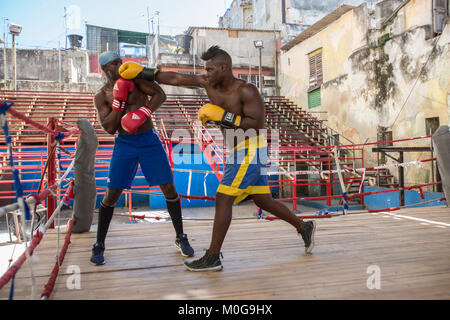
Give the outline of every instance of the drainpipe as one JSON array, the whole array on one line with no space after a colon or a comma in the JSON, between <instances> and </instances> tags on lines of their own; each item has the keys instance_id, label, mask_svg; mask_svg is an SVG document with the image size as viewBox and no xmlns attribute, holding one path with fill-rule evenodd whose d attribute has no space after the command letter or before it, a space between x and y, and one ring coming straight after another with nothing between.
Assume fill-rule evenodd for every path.
<instances>
[{"instance_id":1,"label":"drainpipe","mask_svg":"<svg viewBox=\"0 0 450 320\"><path fill-rule=\"evenodd\" d=\"M274 31L275 49L275 61L274 65L275 79L275 94L279 96L280 94L279 83L278 70L279 54L278 56L277 43L276 26L274 22Z\"/></svg>"}]
</instances>

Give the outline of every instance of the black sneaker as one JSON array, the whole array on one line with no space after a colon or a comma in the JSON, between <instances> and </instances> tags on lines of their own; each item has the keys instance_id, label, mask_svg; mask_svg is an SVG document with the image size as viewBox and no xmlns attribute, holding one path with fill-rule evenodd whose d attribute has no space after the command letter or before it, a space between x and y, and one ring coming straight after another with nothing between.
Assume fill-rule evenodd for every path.
<instances>
[{"instance_id":1,"label":"black sneaker","mask_svg":"<svg viewBox=\"0 0 450 320\"><path fill-rule=\"evenodd\" d=\"M314 246L314 234L316 226L316 222L313 220L309 221L302 221L301 227L298 231L298 235L301 236L305 244L305 253L310 253L312 250Z\"/></svg>"},{"instance_id":2,"label":"black sneaker","mask_svg":"<svg viewBox=\"0 0 450 320\"><path fill-rule=\"evenodd\" d=\"M175 241L175 245L180 251L182 255L183 256L187 257L191 257L194 256L194 250L190 245L186 234L179 234L176 239Z\"/></svg>"},{"instance_id":3,"label":"black sneaker","mask_svg":"<svg viewBox=\"0 0 450 320\"><path fill-rule=\"evenodd\" d=\"M92 255L90 259L91 264L96 265L104 265L105 263L104 256L103 256L105 248L104 244L102 243L95 243L93 246L92 251Z\"/></svg>"},{"instance_id":4,"label":"black sneaker","mask_svg":"<svg viewBox=\"0 0 450 320\"><path fill-rule=\"evenodd\" d=\"M223 267L221 263L219 255L221 255L221 253L210 253L207 249L205 255L201 258L200 259L188 262L185 262L184 265L189 271L199 272L206 271L218 271L222 270Z\"/></svg>"}]
</instances>

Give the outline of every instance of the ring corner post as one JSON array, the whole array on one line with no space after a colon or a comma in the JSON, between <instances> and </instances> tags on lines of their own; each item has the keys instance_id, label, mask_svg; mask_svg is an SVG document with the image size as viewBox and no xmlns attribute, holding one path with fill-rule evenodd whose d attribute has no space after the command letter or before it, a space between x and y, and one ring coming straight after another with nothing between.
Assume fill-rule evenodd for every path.
<instances>
[{"instance_id":1,"label":"ring corner post","mask_svg":"<svg viewBox=\"0 0 450 320\"><path fill-rule=\"evenodd\" d=\"M51 133L47 133L47 154L48 168L47 177L48 187L49 187L55 184L55 179L56 175L55 171L56 169L55 165L56 157L55 152L52 152L53 147L55 144L55 136ZM47 199L47 220L49 219L55 210L55 197L51 192ZM48 117L48 128L51 130L55 130L56 126L56 119L53 117ZM55 227L54 222L49 226L53 229ZM60 192L57 189L56 192Z\"/></svg>"}]
</instances>

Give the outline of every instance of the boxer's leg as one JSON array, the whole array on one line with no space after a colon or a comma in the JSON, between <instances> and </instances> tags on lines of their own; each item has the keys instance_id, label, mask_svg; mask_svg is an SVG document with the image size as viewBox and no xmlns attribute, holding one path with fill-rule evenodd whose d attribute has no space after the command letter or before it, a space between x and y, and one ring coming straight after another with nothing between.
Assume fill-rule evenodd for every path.
<instances>
[{"instance_id":1,"label":"boxer's leg","mask_svg":"<svg viewBox=\"0 0 450 320\"><path fill-rule=\"evenodd\" d=\"M266 211L289 223L296 228L298 233L302 238L305 244L305 253L310 253L314 246L314 234L316 225L314 220L308 221L303 221L290 211L285 205L278 201L274 200L270 194L252 194L252 198L257 206Z\"/></svg>"},{"instance_id":2,"label":"boxer's leg","mask_svg":"<svg viewBox=\"0 0 450 320\"><path fill-rule=\"evenodd\" d=\"M303 221L294 214L282 203L273 199L271 194L252 194L251 196L254 201L255 205L264 210L271 213L281 219L289 223L293 226L298 230L300 229L302 222Z\"/></svg>"},{"instance_id":3,"label":"boxer's leg","mask_svg":"<svg viewBox=\"0 0 450 320\"><path fill-rule=\"evenodd\" d=\"M232 206L234 201L236 197L224 194L218 192L216 195L216 199L215 214L213 228L211 243L208 251L212 253L219 253L221 248L232 219Z\"/></svg>"},{"instance_id":4,"label":"boxer's leg","mask_svg":"<svg viewBox=\"0 0 450 320\"><path fill-rule=\"evenodd\" d=\"M213 227L212 238L209 249L208 249L203 257L197 260L183 263L187 269L191 271L220 271L223 267L220 260L221 251L220 250L231 222L232 214L232 205L237 196L232 196L217 192L216 195L216 201L214 222Z\"/></svg>"},{"instance_id":5,"label":"boxer's leg","mask_svg":"<svg viewBox=\"0 0 450 320\"><path fill-rule=\"evenodd\" d=\"M105 196L100 204L99 211L98 221L97 238L97 243L104 243L105 241L106 235L109 228L110 222L112 218L114 210L114 206L120 197L122 193L122 189L110 189L108 188Z\"/></svg>"},{"instance_id":6,"label":"boxer's leg","mask_svg":"<svg viewBox=\"0 0 450 320\"><path fill-rule=\"evenodd\" d=\"M166 199L167 208L177 235L182 234L183 232L183 226L181 210L181 202L176 191L176 189L173 183L169 183L161 186L160 187Z\"/></svg>"},{"instance_id":7,"label":"boxer's leg","mask_svg":"<svg viewBox=\"0 0 450 320\"><path fill-rule=\"evenodd\" d=\"M187 236L183 230L183 226L181 204L181 200L178 195L175 187L173 182L159 186L165 195L167 208L173 224L176 234L175 246L178 248L183 256L190 257L194 255L194 250L189 243Z\"/></svg>"},{"instance_id":8,"label":"boxer's leg","mask_svg":"<svg viewBox=\"0 0 450 320\"><path fill-rule=\"evenodd\" d=\"M105 248L105 240L113 214L114 206L120 197L123 189L129 189L137 171L138 165L135 148L124 142L120 135L116 140L113 153L110 164L108 180L108 188L105 197L103 198L99 208L99 213L97 235L97 239L92 249L91 263L95 265L103 265L105 262L103 255Z\"/></svg>"},{"instance_id":9,"label":"boxer's leg","mask_svg":"<svg viewBox=\"0 0 450 320\"><path fill-rule=\"evenodd\" d=\"M143 173L147 181L150 186L159 185L166 199L167 209L171 218L176 234L175 244L183 256L194 256L194 251L188 241L186 234L183 231L183 226L181 206L181 202L176 190L173 180L173 176L168 157L155 130L149 130L145 135L146 139L139 150L139 162Z\"/></svg>"}]
</instances>

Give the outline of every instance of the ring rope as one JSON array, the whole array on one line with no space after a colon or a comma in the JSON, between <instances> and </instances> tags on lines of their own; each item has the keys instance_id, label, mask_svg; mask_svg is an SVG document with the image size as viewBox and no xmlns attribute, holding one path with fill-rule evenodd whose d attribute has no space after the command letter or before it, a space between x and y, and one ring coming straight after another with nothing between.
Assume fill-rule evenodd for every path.
<instances>
[{"instance_id":1,"label":"ring rope","mask_svg":"<svg viewBox=\"0 0 450 320\"><path fill-rule=\"evenodd\" d=\"M7 108L4 110L7 111L13 116L38 129L54 136L56 140L62 140L67 137L66 136L63 132L58 132L60 131L53 130L31 119L20 112L10 107L15 103L11 102ZM82 132L77 128L73 128L67 131L68 136L80 134ZM3 105L8 105L5 100L4 102L3 100Z\"/></svg>"},{"instance_id":2,"label":"ring rope","mask_svg":"<svg viewBox=\"0 0 450 320\"><path fill-rule=\"evenodd\" d=\"M391 168L406 167L414 165L421 167L423 163L434 161L437 159L435 158L429 158L429 159L409 161L409 162L386 164L372 167L362 168L349 169L321 170L309 170L287 171L280 172L278 171L270 171L266 173L269 175L274 175L297 174L317 174L321 175L326 174L333 174L341 172L347 173L358 172L371 171ZM220 174L224 174L224 171L200 170L192 169L172 168L172 171L181 172L207 173ZM94 163L109 164L109 162L107 161L98 160Z\"/></svg>"},{"instance_id":3,"label":"ring rope","mask_svg":"<svg viewBox=\"0 0 450 320\"><path fill-rule=\"evenodd\" d=\"M7 283L9 282L16 273L21 267L25 260L31 261L30 257L32 256L33 252L36 247L40 242L43 236L49 227L60 210L61 210L62 206L68 197L73 191L73 183L70 184L62 200L51 216L43 228L42 225L36 232L30 244L25 251L7 271L3 275L0 279L0 289ZM39 194L30 196L27 200L39 202L48 197L49 194L56 190L56 189L66 177L73 167L75 161L73 160L62 177L53 185ZM24 237L25 241L26 239L26 235L23 229ZM5 207L0 209L5 209L2 211L7 212ZM25 225L24 221L22 221L23 228ZM2 213L0 210L0 214ZM32 293L32 297L34 296Z\"/></svg>"},{"instance_id":4,"label":"ring rope","mask_svg":"<svg viewBox=\"0 0 450 320\"><path fill-rule=\"evenodd\" d=\"M64 174L54 185L50 186L45 190L37 194L32 194L27 197L26 201L29 206L31 206L44 200L51 194L55 195L57 188L59 188L62 182L66 180L66 178L69 173L73 168L75 160L73 160L69 165ZM11 211L17 210L18 204L14 203L0 208L0 217Z\"/></svg>"},{"instance_id":5,"label":"ring rope","mask_svg":"<svg viewBox=\"0 0 450 320\"><path fill-rule=\"evenodd\" d=\"M11 280L11 279L21 267L28 256L32 256L34 250L38 244L39 244L49 227L52 223L59 209L60 211L65 199L67 198L71 191L73 185L71 184L64 195L63 199L53 213L50 218L44 226L40 226L33 238L28 248L16 261L3 275L0 279L0 290L7 283Z\"/></svg>"},{"instance_id":6,"label":"ring rope","mask_svg":"<svg viewBox=\"0 0 450 320\"><path fill-rule=\"evenodd\" d=\"M394 207L381 209L376 209L368 210L369 213L381 212L386 211L394 211L399 210L403 208L406 208L418 206L425 204L426 204L439 201L446 201L446 199L445 197L441 197L443 198L429 200L424 202L412 204L407 205L403 206Z\"/></svg>"},{"instance_id":7,"label":"ring rope","mask_svg":"<svg viewBox=\"0 0 450 320\"><path fill-rule=\"evenodd\" d=\"M72 216L66 233L65 240L63 246L60 251L50 277L41 294L41 299L48 299L53 291L57 276L58 276L59 270L64 260L68 247L70 243L70 239L72 232L73 225L76 219Z\"/></svg>"},{"instance_id":8,"label":"ring rope","mask_svg":"<svg viewBox=\"0 0 450 320\"><path fill-rule=\"evenodd\" d=\"M31 298L34 299L35 295L35 279L33 270L33 266L28 248L28 238L26 232L26 225L25 221L30 219L30 210L27 204L23 198L23 189L22 185L20 181L18 170L15 166L14 163L12 145L12 138L9 133L8 123L6 117L6 111L11 112L12 108L10 107L15 104L13 102L9 104L4 101L1 101L0 110L0 122L3 128L4 133L8 150L10 165L14 179L14 186L17 202L19 206L21 213L22 229L21 227L22 235L23 239L24 239L23 243L25 248L25 253L24 257L28 260L28 265L30 269L31 279L32 283L31 288ZM13 282L10 291L10 299L12 299L14 292L14 284ZM17 270L16 266L14 269ZM14 274L13 277L14 280Z\"/></svg>"}]
</instances>

